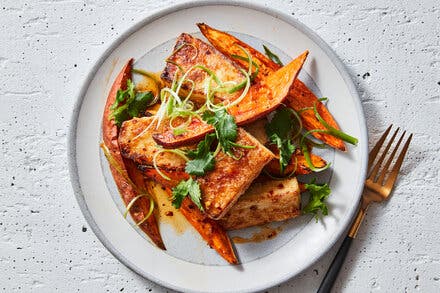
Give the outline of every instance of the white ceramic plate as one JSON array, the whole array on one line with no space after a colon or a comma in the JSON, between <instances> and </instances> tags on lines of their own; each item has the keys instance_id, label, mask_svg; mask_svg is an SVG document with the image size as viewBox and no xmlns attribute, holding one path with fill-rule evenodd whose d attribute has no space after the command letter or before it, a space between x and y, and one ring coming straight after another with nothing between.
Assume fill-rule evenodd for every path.
<instances>
[{"instance_id":1,"label":"white ceramic plate","mask_svg":"<svg viewBox=\"0 0 440 293\"><path fill-rule=\"evenodd\" d=\"M94 67L81 89L73 115L69 140L69 151L71 180L81 209L94 232L111 253L127 266L139 274L162 285L185 292L240 292L262 290L287 280L304 270L325 253L345 230L354 213L362 190L367 160L367 134L362 108L355 88L343 65L327 45L310 30L290 17L267 8L239 2L227 3L209 1L180 5L157 13L134 26L111 45ZM174 40L181 32L197 33L196 22L205 22L214 27L231 32L260 50L262 43L268 45L286 61L307 49L310 54L300 76L317 94L321 93L330 98L328 107L343 130L360 139L357 147L350 147L347 153L327 151L322 154L327 160L332 162L332 169L321 175L320 180L330 182L332 194L328 201L330 214L318 223L306 216L288 221L280 235L274 239L256 244L235 245L241 264L237 266L227 265L191 228L182 234L176 234L168 224L160 224L167 251L162 251L153 246L143 234L121 216L122 204L107 166L100 153L98 144L101 140L101 118L107 94L116 75L128 58L135 57L135 67L156 70L162 70L164 57L171 52ZM242 236L251 234L253 229L234 233Z\"/></svg>"}]
</instances>

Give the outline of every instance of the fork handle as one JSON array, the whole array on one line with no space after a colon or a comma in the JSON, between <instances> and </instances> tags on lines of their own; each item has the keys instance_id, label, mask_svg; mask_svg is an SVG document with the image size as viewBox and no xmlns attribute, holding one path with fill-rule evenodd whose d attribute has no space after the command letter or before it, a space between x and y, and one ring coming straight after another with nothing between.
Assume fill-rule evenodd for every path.
<instances>
[{"instance_id":1,"label":"fork handle","mask_svg":"<svg viewBox=\"0 0 440 293\"><path fill-rule=\"evenodd\" d=\"M343 242L331 264L317 292L318 293L329 293L332 288L340 270L343 264L352 242L353 238L349 236L346 236Z\"/></svg>"}]
</instances>

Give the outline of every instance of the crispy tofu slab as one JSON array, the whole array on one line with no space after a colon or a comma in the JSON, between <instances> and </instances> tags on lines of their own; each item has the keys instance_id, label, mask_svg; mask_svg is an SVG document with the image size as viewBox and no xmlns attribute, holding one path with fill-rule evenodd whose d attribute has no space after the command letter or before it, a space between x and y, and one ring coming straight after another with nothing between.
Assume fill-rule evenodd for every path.
<instances>
[{"instance_id":1,"label":"crispy tofu slab","mask_svg":"<svg viewBox=\"0 0 440 293\"><path fill-rule=\"evenodd\" d=\"M266 115L272 111L281 104L288 94L289 90L302 67L308 54L307 50L287 65L270 74L263 79L261 79L251 86L247 94L240 103L228 109L229 114L235 117L237 125L244 125L253 122ZM172 129L166 129L162 132L153 135L154 140L159 144L167 148L172 148L192 143L201 139L208 133L213 131L213 127L198 119L194 118L188 127L186 132L180 135L174 135Z\"/></svg>"},{"instance_id":2,"label":"crispy tofu slab","mask_svg":"<svg viewBox=\"0 0 440 293\"><path fill-rule=\"evenodd\" d=\"M233 59L232 55L239 55L243 56L243 54L237 45L246 49L252 56L254 62L259 65L259 71L257 79L263 79L279 69L280 66L252 47L231 35L225 32L217 30L202 23L197 24L202 33L216 49L233 60L243 68L247 68L247 62L239 59ZM313 107L316 103L318 112L327 123L334 128L340 129L333 117L325 106L302 81L296 78L285 103L296 111L299 111L307 107ZM314 129L326 129L315 117L313 110L309 110L300 113L304 127L309 130ZM346 147L345 143L340 139L328 134L316 132L312 135L334 148L345 151Z\"/></svg>"},{"instance_id":3,"label":"crispy tofu slab","mask_svg":"<svg viewBox=\"0 0 440 293\"><path fill-rule=\"evenodd\" d=\"M102 127L103 140L111 156L118 166L118 168L110 164L110 169L115 182L125 205L127 205L138 195L140 191L144 189L143 180L143 176L135 166L132 161L124 159L121 154L118 142L118 127L110 117L111 107L115 101L118 89L125 89L127 81L131 74L133 60L131 58L123 68L114 82L108 96L104 111ZM140 227L160 249L166 249L161 236L155 216L150 216ZM150 201L143 197L139 199L130 211L131 216L135 222L140 222L148 213L150 206ZM132 186L125 178L129 178L136 186Z\"/></svg>"},{"instance_id":4,"label":"crispy tofu slab","mask_svg":"<svg viewBox=\"0 0 440 293\"><path fill-rule=\"evenodd\" d=\"M180 78L182 75L181 68L185 73L195 65L202 65L208 68L216 74L220 80L226 82L231 81L239 83L245 79L244 75L240 72L239 68L227 57L222 54L211 45L204 42L186 33L182 33L178 38L175 45L173 53L168 57L165 69L161 75L162 80L169 86L177 74ZM209 76L205 71L199 68L195 68L188 73L187 79L194 81L194 86L191 99L199 103L203 103L206 98L204 91L204 82ZM233 100L241 94L238 92L233 94L221 93L216 93L215 98L217 103L226 100ZM191 83L183 83L181 93L187 94L191 88Z\"/></svg>"},{"instance_id":5,"label":"crispy tofu slab","mask_svg":"<svg viewBox=\"0 0 440 293\"><path fill-rule=\"evenodd\" d=\"M156 159L157 166L162 169L169 170L183 170L185 167L185 160L181 157L175 154L167 152L161 152L161 148L157 146L157 144L153 139L152 134L158 131L155 127L155 125L151 125L153 118L151 117L143 117L139 118L135 118L125 121L121 127L118 142L123 156L134 161L140 165L153 166L153 160L157 153L160 152Z\"/></svg>"},{"instance_id":6,"label":"crispy tofu slab","mask_svg":"<svg viewBox=\"0 0 440 293\"><path fill-rule=\"evenodd\" d=\"M273 153L266 148L256 139L249 134L242 128L238 128L237 144L242 145L255 146L250 149L240 148L236 148L235 154L239 159L231 157L220 151L216 157L216 161L214 170L208 172L203 176L197 178L203 195L202 202L205 207L206 214L213 219L217 219L222 217L238 198L248 188L251 183L259 174L266 164L270 162L274 157ZM153 158L161 149L151 138L151 134L150 129L146 130L152 118L143 118L135 118L129 121L124 122L122 126L119 141L122 155L136 162L137 164L142 165L141 169L153 168ZM166 152L158 155L156 160L158 168L168 171L176 171L183 172L185 167L186 162L178 155Z\"/></svg>"},{"instance_id":7,"label":"crispy tofu slab","mask_svg":"<svg viewBox=\"0 0 440 293\"><path fill-rule=\"evenodd\" d=\"M270 222L286 220L300 215L301 212L300 205L301 200L300 191L296 178L281 180L258 180L252 184L246 192L241 196L239 200L219 222L226 230L233 230L245 228L258 225L262 225Z\"/></svg>"},{"instance_id":8,"label":"crispy tofu slab","mask_svg":"<svg viewBox=\"0 0 440 293\"><path fill-rule=\"evenodd\" d=\"M209 217L214 219L218 219L225 215L237 200L246 190L268 162L274 158L273 154L254 138L239 127L238 136L236 143L242 145L250 145L256 147L251 149L237 148L235 155L241 158L237 160L231 157L221 151L216 158L216 164L214 170L197 179L201 188L205 210Z\"/></svg>"}]
</instances>

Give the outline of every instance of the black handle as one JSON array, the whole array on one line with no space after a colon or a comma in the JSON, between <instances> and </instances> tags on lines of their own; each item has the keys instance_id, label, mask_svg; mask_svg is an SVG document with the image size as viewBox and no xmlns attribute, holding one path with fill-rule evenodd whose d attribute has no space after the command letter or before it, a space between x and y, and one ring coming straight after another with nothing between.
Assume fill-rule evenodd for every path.
<instances>
[{"instance_id":1,"label":"black handle","mask_svg":"<svg viewBox=\"0 0 440 293\"><path fill-rule=\"evenodd\" d=\"M343 242L331 264L317 292L318 293L329 293L331 290L337 277L341 267L345 259L352 242L353 238L346 236Z\"/></svg>"}]
</instances>

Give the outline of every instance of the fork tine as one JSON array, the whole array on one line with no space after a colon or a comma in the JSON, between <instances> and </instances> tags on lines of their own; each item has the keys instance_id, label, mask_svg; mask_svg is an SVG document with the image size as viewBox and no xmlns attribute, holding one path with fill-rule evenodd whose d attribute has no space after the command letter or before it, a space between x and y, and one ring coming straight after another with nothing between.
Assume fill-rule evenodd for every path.
<instances>
[{"instance_id":1,"label":"fork tine","mask_svg":"<svg viewBox=\"0 0 440 293\"><path fill-rule=\"evenodd\" d=\"M377 162L374 167L368 179L372 180L373 182L377 181L375 179L379 170L379 169L387 154L400 128L397 128L397 129L391 138L382 154Z\"/></svg>"},{"instance_id":2,"label":"fork tine","mask_svg":"<svg viewBox=\"0 0 440 293\"><path fill-rule=\"evenodd\" d=\"M385 187L391 190L394 185L395 182L399 172L405 156L409 147L413 134L411 134L407 140L395 164L393 167L390 175L386 182Z\"/></svg>"},{"instance_id":3,"label":"fork tine","mask_svg":"<svg viewBox=\"0 0 440 293\"><path fill-rule=\"evenodd\" d=\"M389 166L390 166L395 155L406 133L406 131L404 131L404 132L401 136L398 142L394 148L384 167L383 167L381 172L379 175L378 181L376 181L380 184L382 184L386 175L388 172Z\"/></svg>"},{"instance_id":4,"label":"fork tine","mask_svg":"<svg viewBox=\"0 0 440 293\"><path fill-rule=\"evenodd\" d=\"M372 165L379 151L383 144L391 129L393 125L392 123L383 134L376 144L370 152L369 154L368 165L368 170L370 173Z\"/></svg>"}]
</instances>

